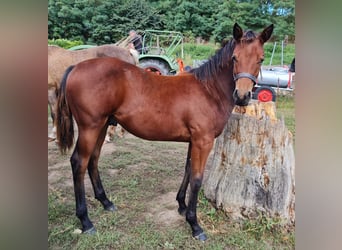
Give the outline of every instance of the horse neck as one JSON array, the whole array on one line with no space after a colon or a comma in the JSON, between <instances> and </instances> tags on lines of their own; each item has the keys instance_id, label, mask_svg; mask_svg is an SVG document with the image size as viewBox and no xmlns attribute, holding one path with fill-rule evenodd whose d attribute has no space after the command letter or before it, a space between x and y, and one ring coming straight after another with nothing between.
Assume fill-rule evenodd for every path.
<instances>
[{"instance_id":1,"label":"horse neck","mask_svg":"<svg viewBox=\"0 0 342 250\"><path fill-rule=\"evenodd\" d=\"M233 69L232 64L228 64L231 66L227 66L221 70L219 74L217 76L215 86L216 84L215 93L216 91L215 96L218 101L219 105L223 107L222 108L226 110L228 106L232 106L234 105L233 96L233 92L235 88L235 84L233 76Z\"/></svg>"}]
</instances>

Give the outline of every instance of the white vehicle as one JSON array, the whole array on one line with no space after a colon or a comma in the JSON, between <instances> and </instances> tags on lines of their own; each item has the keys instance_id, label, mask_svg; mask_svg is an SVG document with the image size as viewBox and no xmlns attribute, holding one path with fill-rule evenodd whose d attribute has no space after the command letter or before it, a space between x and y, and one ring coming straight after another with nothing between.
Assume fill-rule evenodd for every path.
<instances>
[{"instance_id":1,"label":"white vehicle","mask_svg":"<svg viewBox=\"0 0 342 250\"><path fill-rule=\"evenodd\" d=\"M274 66L265 67L267 66L261 68L261 72L259 74L257 83L253 90L253 98L263 102L271 101L275 101L276 97L276 93L274 89L278 89L276 88L292 91L294 87L293 83L295 72L291 72L288 67Z\"/></svg>"}]
</instances>

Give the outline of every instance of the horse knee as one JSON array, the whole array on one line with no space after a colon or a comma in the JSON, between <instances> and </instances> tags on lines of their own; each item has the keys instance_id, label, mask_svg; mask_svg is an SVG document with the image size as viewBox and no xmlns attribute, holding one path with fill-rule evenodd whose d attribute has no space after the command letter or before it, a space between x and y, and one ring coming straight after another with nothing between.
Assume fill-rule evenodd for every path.
<instances>
[{"instance_id":1,"label":"horse knee","mask_svg":"<svg viewBox=\"0 0 342 250\"><path fill-rule=\"evenodd\" d=\"M196 177L191 180L190 184L192 192L196 192L197 193L201 187L202 183L202 178L203 180L202 176L200 177Z\"/></svg>"}]
</instances>

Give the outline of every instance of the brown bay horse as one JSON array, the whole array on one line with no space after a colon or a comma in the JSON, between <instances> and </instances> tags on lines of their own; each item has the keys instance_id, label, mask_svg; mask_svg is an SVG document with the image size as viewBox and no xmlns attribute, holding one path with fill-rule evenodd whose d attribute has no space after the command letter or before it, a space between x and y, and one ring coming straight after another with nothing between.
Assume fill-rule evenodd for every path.
<instances>
[{"instance_id":1,"label":"brown bay horse","mask_svg":"<svg viewBox=\"0 0 342 250\"><path fill-rule=\"evenodd\" d=\"M263 45L271 36L273 29L273 24L266 28L259 34L249 31L244 32L239 25L235 24L233 30L233 38L228 42L207 62L198 68L175 76L161 76L149 73L133 65L114 58L106 58L92 59L82 62L73 67L68 68L61 84L61 92L58 99L57 126L57 135L60 149L63 154L74 145L74 131L72 119L74 118L78 126L79 134L73 153L70 159L72 168L76 206L76 216L80 219L83 233L92 233L96 231L88 216L84 185L84 176L87 170L91 180L96 199L100 201L105 210L114 211L116 207L107 197L101 182L98 170L98 160L108 124L108 120L113 118L129 132L139 137L149 140L176 141L189 143L184 176L176 198L179 205L178 210L180 214L185 214L186 220L191 226L193 236L203 242L207 237L197 220L196 209L199 190L202 184L204 169L215 138L220 135L235 105L246 106L251 98L251 92L257 78L264 56ZM185 201L186 192L190 183L188 205Z\"/></svg>"},{"instance_id":2,"label":"brown bay horse","mask_svg":"<svg viewBox=\"0 0 342 250\"><path fill-rule=\"evenodd\" d=\"M57 46L53 45L48 45L48 104L50 108L51 116L53 125L52 132L48 135L50 142L56 138L56 120L57 98L60 86L59 86L64 73L69 66L73 65L85 60L93 58L104 57L115 57L132 64L137 64L136 57L133 50L132 51L124 48L119 47L113 44L107 44L86 49L73 51L67 50Z\"/></svg>"}]
</instances>

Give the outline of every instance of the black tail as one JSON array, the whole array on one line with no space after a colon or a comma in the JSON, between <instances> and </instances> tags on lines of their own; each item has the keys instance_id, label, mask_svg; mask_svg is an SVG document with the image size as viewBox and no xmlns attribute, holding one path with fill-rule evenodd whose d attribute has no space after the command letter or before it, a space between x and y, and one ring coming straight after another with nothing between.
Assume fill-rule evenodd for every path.
<instances>
[{"instance_id":1,"label":"black tail","mask_svg":"<svg viewBox=\"0 0 342 250\"><path fill-rule=\"evenodd\" d=\"M60 89L58 97L57 108L57 139L59 148L62 154L64 154L73 146L74 140L74 136L73 117L67 102L66 95L66 85L68 76L74 67L73 65L68 67L64 74L60 85Z\"/></svg>"}]
</instances>

